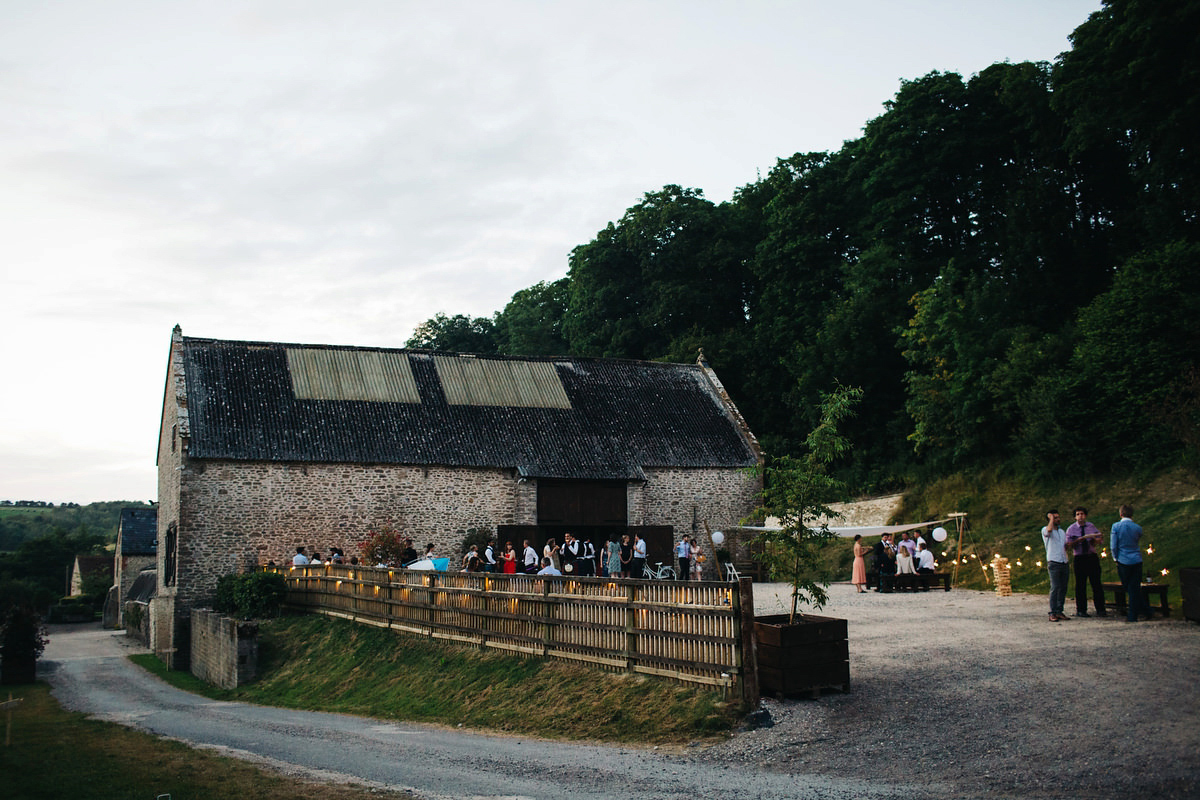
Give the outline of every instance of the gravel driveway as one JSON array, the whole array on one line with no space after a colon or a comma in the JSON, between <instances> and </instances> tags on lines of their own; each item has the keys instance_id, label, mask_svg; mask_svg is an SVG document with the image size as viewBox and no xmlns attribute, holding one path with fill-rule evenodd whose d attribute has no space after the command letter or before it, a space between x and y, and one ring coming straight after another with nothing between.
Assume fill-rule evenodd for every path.
<instances>
[{"instance_id":1,"label":"gravel driveway","mask_svg":"<svg viewBox=\"0 0 1200 800\"><path fill-rule=\"evenodd\" d=\"M857 594L849 584L830 586L831 601L819 614L848 618L852 690L848 695L829 694L816 701L764 701L775 721L774 727L744 733L700 755L707 762L754 763L770 769L819 772L877 780L913 779L955 797L1090 798L1199 798L1200 786L1200 625L1180 617L1178 593L1172 595L1174 617L1130 624L1114 615L1048 623L1046 596L1017 595L1002 599L990 593L954 590L912 594ZM755 609L762 614L784 611L789 588L777 585L755 585Z\"/></svg>"},{"instance_id":2,"label":"gravel driveway","mask_svg":"<svg viewBox=\"0 0 1200 800\"><path fill-rule=\"evenodd\" d=\"M409 790L422 797L697 798L1196 798L1200 796L1200 692L1200 626L1178 618L1131 624L1113 618L1047 623L1045 597L1016 595L1007 599L970 591L856 595L850 585L835 585L823 614L849 618L852 692L812 700L763 700L774 725L740 733L718 745L649 750L473 734L444 728L208 701L173 689L125 661L124 638L92 627L52 629L43 669L63 705L147 730L259 758L286 771L354 779ZM784 610L786 586L755 585L757 611L764 614Z\"/></svg>"}]
</instances>

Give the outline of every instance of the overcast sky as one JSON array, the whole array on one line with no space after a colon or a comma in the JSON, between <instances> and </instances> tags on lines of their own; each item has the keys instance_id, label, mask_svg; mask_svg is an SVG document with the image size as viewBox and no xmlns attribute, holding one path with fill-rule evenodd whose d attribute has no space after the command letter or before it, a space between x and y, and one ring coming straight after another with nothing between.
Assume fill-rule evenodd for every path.
<instances>
[{"instance_id":1,"label":"overcast sky","mask_svg":"<svg viewBox=\"0 0 1200 800\"><path fill-rule=\"evenodd\" d=\"M836 150L882 110L904 80L938 70L970 75L997 61L1053 60L1100 0L875 0L743 2L505 2L314 1L166 2L4 0L0 2L0 267L5 301L0 319L0 499L49 501L144 500L156 498L155 456L170 331L177 322L192 337L400 347L417 325L437 312L491 315L521 288L565 275L568 254L648 192L670 183L699 188L719 202L795 151Z\"/></svg>"}]
</instances>

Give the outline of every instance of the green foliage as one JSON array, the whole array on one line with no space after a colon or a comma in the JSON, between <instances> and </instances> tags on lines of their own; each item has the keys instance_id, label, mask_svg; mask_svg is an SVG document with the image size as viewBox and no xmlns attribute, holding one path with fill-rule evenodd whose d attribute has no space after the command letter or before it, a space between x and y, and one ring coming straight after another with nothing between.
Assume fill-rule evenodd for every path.
<instances>
[{"instance_id":1,"label":"green foliage","mask_svg":"<svg viewBox=\"0 0 1200 800\"><path fill-rule=\"evenodd\" d=\"M831 153L799 153L779 161L768 175L738 190L729 203L713 204L698 190L669 185L648 194L570 255L568 277L517 292L492 327L500 351L692 361L701 347L766 450L800 454L824 397L839 384L863 388L863 398L842 430L857 456L832 468L858 492L890 490L948 471L1005 465L1042 474L1053 466L1046 452L1071 453L1093 473L1195 461L1200 398L1187 376L1196 364L1195 249L1200 238L1200 164L1191 141L1200 125L1200 50L1193 41L1200 22L1200 1L1109 0L1072 35L1073 48L1055 63L996 63L969 78L937 71L904 82L882 114L866 123L863 135ZM486 321L441 315L430 322L426 340Z\"/></svg>"},{"instance_id":2,"label":"green foliage","mask_svg":"<svg viewBox=\"0 0 1200 800\"><path fill-rule=\"evenodd\" d=\"M85 532L68 533L60 528L38 539L23 541L13 553L0 553L0 585L5 587L5 593L27 588L29 592L21 597L22 602L35 603L42 609L55 597L61 596L67 588L66 584L76 556L94 553L105 553L105 537Z\"/></svg>"},{"instance_id":3,"label":"green foliage","mask_svg":"<svg viewBox=\"0 0 1200 800\"><path fill-rule=\"evenodd\" d=\"M509 355L541 356L566 354L570 351L561 331L567 304L569 287L568 279L564 278L550 283L542 282L516 292L501 313L497 314L494 323L499 352Z\"/></svg>"},{"instance_id":4,"label":"green foliage","mask_svg":"<svg viewBox=\"0 0 1200 800\"><path fill-rule=\"evenodd\" d=\"M222 613L232 615L242 619L263 619L277 617L282 604L286 597L287 588L285 578L280 574L272 572L252 572L243 574L227 574L219 578L214 599L214 609Z\"/></svg>"},{"instance_id":5,"label":"green foliage","mask_svg":"<svg viewBox=\"0 0 1200 800\"><path fill-rule=\"evenodd\" d=\"M54 506L34 506L0 505L0 552L15 550L24 542L49 537L59 530L68 537L81 539L98 537L106 544L115 543L121 509L128 507L137 508L151 508L148 504L129 501L94 502L83 506L71 503Z\"/></svg>"},{"instance_id":6,"label":"green foliage","mask_svg":"<svg viewBox=\"0 0 1200 800\"><path fill-rule=\"evenodd\" d=\"M849 453L850 443L839 431L839 425L853 413L853 409L862 397L862 389L839 387L823 400L819 422L806 439L806 453L801 457L781 456L764 469L764 486L756 516L774 516L780 520L780 530L765 530L755 538L763 545L761 559L767 562L773 576L791 582L793 589L789 622L794 622L799 604L810 604L819 610L827 600L828 576L813 573L820 545L834 536L826 522L817 523L818 519L836 516L827 505L844 492L844 483L828 473L829 464Z\"/></svg>"},{"instance_id":7,"label":"green foliage","mask_svg":"<svg viewBox=\"0 0 1200 800\"><path fill-rule=\"evenodd\" d=\"M11 606L0 614L0 663L4 672L4 684L10 684L27 682L33 678L30 668L43 651L47 641L41 615L30 606Z\"/></svg>"},{"instance_id":8,"label":"green foliage","mask_svg":"<svg viewBox=\"0 0 1200 800\"><path fill-rule=\"evenodd\" d=\"M494 354L498 352L495 327L493 321L482 317L473 319L461 314L449 317L444 313L438 312L434 317L418 326L405 344L407 348L432 350L446 352L457 352L483 354Z\"/></svg>"}]
</instances>

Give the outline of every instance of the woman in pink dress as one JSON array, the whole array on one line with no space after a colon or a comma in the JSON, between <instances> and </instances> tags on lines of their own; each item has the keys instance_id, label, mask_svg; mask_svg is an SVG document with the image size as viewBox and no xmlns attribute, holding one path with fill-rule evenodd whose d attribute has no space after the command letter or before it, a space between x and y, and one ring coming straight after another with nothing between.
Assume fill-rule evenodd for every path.
<instances>
[{"instance_id":1,"label":"woman in pink dress","mask_svg":"<svg viewBox=\"0 0 1200 800\"><path fill-rule=\"evenodd\" d=\"M866 550L860 543L861 535L855 535L854 539L853 550L854 557L853 562L852 576L851 583L857 587L858 593L865 593L866 577L866 573L864 557Z\"/></svg>"},{"instance_id":2,"label":"woman in pink dress","mask_svg":"<svg viewBox=\"0 0 1200 800\"><path fill-rule=\"evenodd\" d=\"M505 550L501 557L503 562L503 574L516 574L516 554L511 541L506 542Z\"/></svg>"}]
</instances>

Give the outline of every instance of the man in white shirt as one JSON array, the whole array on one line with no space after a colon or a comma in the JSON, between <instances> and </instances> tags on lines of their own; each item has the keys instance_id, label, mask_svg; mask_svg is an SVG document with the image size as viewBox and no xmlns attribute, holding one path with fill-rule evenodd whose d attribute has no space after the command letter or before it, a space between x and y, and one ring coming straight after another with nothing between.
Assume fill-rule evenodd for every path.
<instances>
[{"instance_id":1,"label":"man in white shirt","mask_svg":"<svg viewBox=\"0 0 1200 800\"><path fill-rule=\"evenodd\" d=\"M636 532L634 536L633 552L630 567L630 575L631 577L640 579L644 577L644 571L647 555L647 546L645 540Z\"/></svg>"},{"instance_id":2,"label":"man in white shirt","mask_svg":"<svg viewBox=\"0 0 1200 800\"><path fill-rule=\"evenodd\" d=\"M1060 527L1060 514L1055 510L1050 510L1047 514L1048 523L1042 530L1046 553L1047 568L1050 580L1049 613L1049 621L1056 622L1070 619L1064 614L1064 605L1069 574L1069 569L1065 546L1067 533Z\"/></svg>"},{"instance_id":3,"label":"man in white shirt","mask_svg":"<svg viewBox=\"0 0 1200 800\"><path fill-rule=\"evenodd\" d=\"M496 572L497 563L495 559L495 540L490 538L484 551L484 568L485 572L492 573Z\"/></svg>"},{"instance_id":4,"label":"man in white shirt","mask_svg":"<svg viewBox=\"0 0 1200 800\"><path fill-rule=\"evenodd\" d=\"M534 549L531 545L531 541L525 538L523 554L524 570L526 574L532 574L536 573L538 569L539 559Z\"/></svg>"},{"instance_id":5,"label":"man in white shirt","mask_svg":"<svg viewBox=\"0 0 1200 800\"><path fill-rule=\"evenodd\" d=\"M676 547L677 564L678 566L676 576L677 580L690 580L690 564L692 549L688 534L684 534Z\"/></svg>"},{"instance_id":6,"label":"man in white shirt","mask_svg":"<svg viewBox=\"0 0 1200 800\"><path fill-rule=\"evenodd\" d=\"M294 566L299 566L308 565L310 562L308 558L305 554L305 548L301 546L296 548L296 553L293 557L292 561Z\"/></svg>"}]
</instances>

